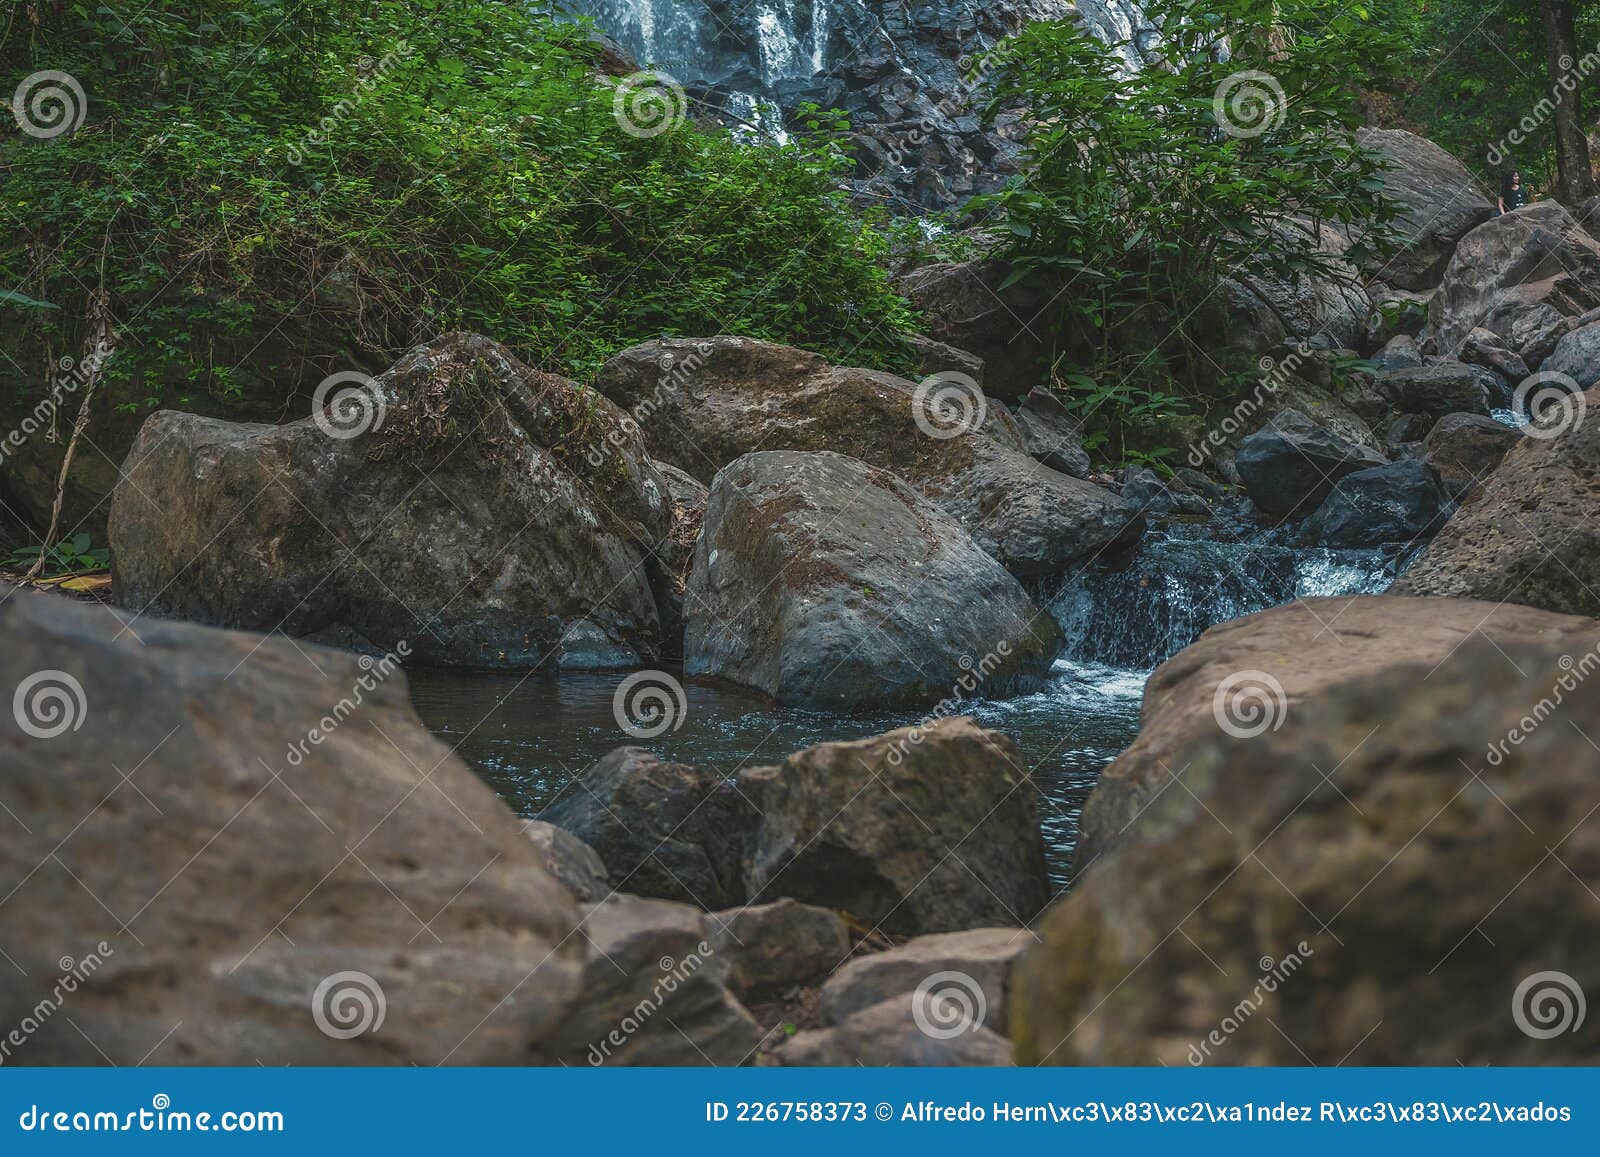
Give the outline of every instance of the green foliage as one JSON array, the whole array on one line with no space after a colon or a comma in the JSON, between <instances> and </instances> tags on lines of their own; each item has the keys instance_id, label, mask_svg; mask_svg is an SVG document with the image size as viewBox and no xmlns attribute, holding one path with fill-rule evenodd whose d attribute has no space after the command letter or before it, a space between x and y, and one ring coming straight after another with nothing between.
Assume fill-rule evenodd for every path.
<instances>
[{"instance_id":1,"label":"green foliage","mask_svg":"<svg viewBox=\"0 0 1600 1157\"><path fill-rule=\"evenodd\" d=\"M1139 446L1141 437L1191 408L1204 408L1222 381L1206 350L1215 344L1215 308L1208 308L1224 275L1259 275L1283 282L1350 275L1343 260L1386 248L1396 207L1382 194L1382 159L1356 145L1350 132L1359 122L1350 77L1367 73L1382 56L1387 37L1344 0L1155 0L1145 9L1158 34L1163 65L1127 73L1114 50L1066 23L1031 25L1006 46L995 107L1026 102L1031 112L1030 166L1020 180L976 205L1002 223L1015 279L1032 281L1052 298L1059 365L1100 384L1060 389L1113 452ZM1326 224L1364 236L1364 245L1344 254L1326 251L1317 239Z\"/></svg>"},{"instance_id":2,"label":"green foliage","mask_svg":"<svg viewBox=\"0 0 1600 1157\"><path fill-rule=\"evenodd\" d=\"M107 549L91 547L91 537L86 533L79 533L44 552L41 544L17 549L3 564L9 570L24 572L32 568L42 552L46 555L41 577L50 578L102 570L109 566L109 553Z\"/></svg>"},{"instance_id":3,"label":"green foliage","mask_svg":"<svg viewBox=\"0 0 1600 1157\"><path fill-rule=\"evenodd\" d=\"M122 406L152 403L165 388L227 396L243 389L256 339L271 332L288 343L315 340L383 362L408 345L452 328L486 332L540 368L581 375L624 346L655 336L732 332L797 343L858 363L893 365L909 316L883 273L886 233L850 211L838 181L837 126L786 147L754 146L688 121L652 137L629 135L613 110L613 89L595 76L596 49L585 31L495 0L111 0L29 5L36 19L0 23L0 81L6 92L34 69L69 71L89 95L88 119L76 132L44 141L13 132L0 139L0 286L62 307L60 313L0 312L4 349L40 377L50 358L82 345L89 294L104 281L122 342L106 376Z\"/></svg>"}]
</instances>

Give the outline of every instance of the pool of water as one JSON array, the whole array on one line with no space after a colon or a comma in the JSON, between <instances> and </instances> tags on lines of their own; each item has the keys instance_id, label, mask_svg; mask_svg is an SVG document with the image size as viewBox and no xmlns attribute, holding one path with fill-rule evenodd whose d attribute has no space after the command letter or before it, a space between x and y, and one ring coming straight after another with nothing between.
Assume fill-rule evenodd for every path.
<instances>
[{"instance_id":1,"label":"pool of water","mask_svg":"<svg viewBox=\"0 0 1600 1157\"><path fill-rule=\"evenodd\" d=\"M613 697L622 675L500 676L421 670L409 673L414 704L424 723L459 753L519 814L532 817L555 802L591 764L617 746L642 745L665 758L734 773L741 768L775 763L793 751L824 741L856 739L921 721L921 712L887 712L853 716L775 707L761 697L718 686L686 683L687 709L678 728L650 741L637 741L621 730L613 713ZM1148 672L1063 660L1056 663L1051 681L1036 693L1004 701L974 700L961 711L1013 739L1035 779L1052 885L1061 889L1068 879L1082 805L1101 769L1130 743L1137 730L1140 697Z\"/></svg>"}]
</instances>

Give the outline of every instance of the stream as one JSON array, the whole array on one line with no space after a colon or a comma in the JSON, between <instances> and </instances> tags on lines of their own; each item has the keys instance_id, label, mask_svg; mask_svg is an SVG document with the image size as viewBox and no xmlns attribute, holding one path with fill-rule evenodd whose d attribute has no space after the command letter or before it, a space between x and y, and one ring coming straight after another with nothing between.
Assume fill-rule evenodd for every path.
<instances>
[{"instance_id":1,"label":"stream","mask_svg":"<svg viewBox=\"0 0 1600 1157\"><path fill-rule=\"evenodd\" d=\"M1047 601L1070 641L1048 684L1035 693L1006 700L973 700L960 710L1015 741L1039 788L1041 821L1052 888L1067 886L1082 805L1101 770L1131 742L1137 731L1142 690L1150 672L1209 626L1301 597L1381 592L1392 582L1400 560L1380 550L1336 551L1290 546L1283 530L1260 530L1238 509L1220 510L1209 523L1152 528L1124 567L1087 572L1063 584ZM636 742L618 728L611 705L621 674L525 676L418 670L410 673L413 701L424 723L452 747L520 814L531 818L553 803L589 765L615 747ZM744 767L775 763L793 751L822 741L861 738L920 721L921 714L907 711L849 715L776 707L759 694L688 683L686 709L680 727L644 744L664 758L735 772Z\"/></svg>"}]
</instances>

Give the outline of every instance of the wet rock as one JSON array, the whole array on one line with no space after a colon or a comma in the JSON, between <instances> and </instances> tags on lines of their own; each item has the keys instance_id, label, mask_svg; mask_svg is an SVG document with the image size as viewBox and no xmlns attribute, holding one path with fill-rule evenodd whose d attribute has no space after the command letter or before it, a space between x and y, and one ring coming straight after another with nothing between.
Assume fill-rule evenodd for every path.
<instances>
[{"instance_id":1,"label":"wet rock","mask_svg":"<svg viewBox=\"0 0 1600 1157\"><path fill-rule=\"evenodd\" d=\"M827 980L821 991L821 1011L828 1024L842 1024L853 1015L892 998L921 990L926 1000L943 994L960 1004L974 1022L1003 1035L1009 1030L1006 1003L1011 966L1024 949L1036 942L1033 935L1022 928L982 928L918 937L898 947L852 959Z\"/></svg>"},{"instance_id":2,"label":"wet rock","mask_svg":"<svg viewBox=\"0 0 1600 1157\"><path fill-rule=\"evenodd\" d=\"M708 915L707 922L712 931L712 943L728 970L728 986L742 998L773 998L792 988L817 984L847 958L851 947L848 927L834 911L783 899L772 903L742 907Z\"/></svg>"},{"instance_id":3,"label":"wet rock","mask_svg":"<svg viewBox=\"0 0 1600 1157\"><path fill-rule=\"evenodd\" d=\"M167 410L150 416L130 454L111 507L110 536L118 601L140 612L298 635L347 630L386 653L404 642L417 660L478 668L618 667L653 659L661 649L660 618L654 592L664 575L655 551L671 531L665 484L615 408L560 378L530 370L489 338L453 333L410 352L362 392L365 421L334 425L325 414L279 426L236 424Z\"/></svg>"},{"instance_id":4,"label":"wet rock","mask_svg":"<svg viewBox=\"0 0 1600 1157\"><path fill-rule=\"evenodd\" d=\"M1013 1063L1011 1043L990 1029L976 1025L958 1029L930 1019L925 1010L919 1023L915 998L906 993L854 1014L837 1027L800 1032L773 1054L777 1063L786 1066L948 1066L981 1067L1008 1066ZM931 1034L924 1025L933 1027Z\"/></svg>"},{"instance_id":5,"label":"wet rock","mask_svg":"<svg viewBox=\"0 0 1600 1157\"><path fill-rule=\"evenodd\" d=\"M1491 418L1470 414L1452 414L1440 419L1426 437L1424 460L1437 471L1448 493L1457 500L1461 499L1480 481L1496 468L1507 453L1523 436L1519 430L1507 426Z\"/></svg>"},{"instance_id":6,"label":"wet rock","mask_svg":"<svg viewBox=\"0 0 1600 1157\"><path fill-rule=\"evenodd\" d=\"M1600 390L1579 395L1589 419L1573 421L1577 408L1528 429L1396 585L1397 592L1502 601L1579 614L1600 615L1600 486L1600 424L1591 418L1600 403Z\"/></svg>"},{"instance_id":7,"label":"wet rock","mask_svg":"<svg viewBox=\"0 0 1600 1157\"><path fill-rule=\"evenodd\" d=\"M578 901L597 903L612 891L605 865L597 853L581 840L560 828L540 820L523 820L523 833L537 850L542 864Z\"/></svg>"},{"instance_id":8,"label":"wet rock","mask_svg":"<svg viewBox=\"0 0 1600 1157\"><path fill-rule=\"evenodd\" d=\"M0 606L0 662L4 688L19 690L18 711L0 714L0 805L11 828L0 847L7 980L0 987L0 1023L20 1025L61 981L63 957L98 960L60 1015L48 1018L9 1059L25 1064L425 1065L554 1063L559 1031L581 1002L584 959L576 907L502 801L417 721L400 671L313 646L150 619L132 622L107 608L14 591Z\"/></svg>"},{"instance_id":9,"label":"wet rock","mask_svg":"<svg viewBox=\"0 0 1600 1157\"><path fill-rule=\"evenodd\" d=\"M1278 517L1314 510L1328 494L1337 480L1349 473L1384 464L1384 458L1374 450L1345 439L1294 410L1282 410L1262 429L1242 440L1235 461L1242 482L1253 503L1264 512Z\"/></svg>"},{"instance_id":10,"label":"wet rock","mask_svg":"<svg viewBox=\"0 0 1600 1157\"><path fill-rule=\"evenodd\" d=\"M1459 239L1493 215L1493 204L1478 189L1472 176L1460 162L1433 142L1404 130L1364 128L1356 133L1359 145L1381 151L1394 168L1384 174L1385 194L1399 202L1402 211L1394 226L1402 239L1398 252L1388 258L1373 258L1367 263L1366 273L1400 288L1420 291L1439 285Z\"/></svg>"},{"instance_id":11,"label":"wet rock","mask_svg":"<svg viewBox=\"0 0 1600 1157\"><path fill-rule=\"evenodd\" d=\"M1591 994L1600 980L1591 946L1600 935L1600 911L1586 891L1600 872L1600 784L1588 735L1600 734L1600 699L1569 692L1600 647L1600 625L1589 619L1466 600L1381 598L1305 600L1217 628L1157 671L1149 686L1140 738L1103 776L1084 815L1100 855L1040 924L1043 943L1025 953L1013 972L1012 1020L1019 1064L1494 1065L1593 1063L1600 1059L1596 1028L1532 1035L1519 1026L1553 994L1533 997L1527 979L1554 970ZM1237 694L1247 671L1277 678L1281 694L1258 677L1254 714ZM1529 727L1530 708L1560 693L1553 716Z\"/></svg>"},{"instance_id":12,"label":"wet rock","mask_svg":"<svg viewBox=\"0 0 1600 1157\"><path fill-rule=\"evenodd\" d=\"M1473 368L1458 362L1445 362L1421 367L1387 371L1376 376L1375 385L1397 410L1422 416L1434 422L1450 413L1473 413L1485 415L1489 414L1489 394Z\"/></svg>"},{"instance_id":13,"label":"wet rock","mask_svg":"<svg viewBox=\"0 0 1600 1157\"><path fill-rule=\"evenodd\" d=\"M1006 444L1011 434L988 435L1003 419L979 424L980 405L964 391L942 408L932 405L940 390L867 370L831 368L816 355L746 338L656 341L626 350L601 368L596 387L633 414L652 453L704 481L741 456L761 450L834 451L899 475L957 518L976 542L1020 578L1058 573L1077 561L1137 540L1143 526L1133 509L1108 490L1051 469Z\"/></svg>"},{"instance_id":14,"label":"wet rock","mask_svg":"<svg viewBox=\"0 0 1600 1157\"><path fill-rule=\"evenodd\" d=\"M742 771L738 784L762 815L746 860L745 879L751 900L783 896L840 910L893 934L917 934L1026 922L1043 905L1047 892L1038 814L1032 791L1011 741L964 718L951 718L858 741L821 744L789 756L780 766Z\"/></svg>"},{"instance_id":15,"label":"wet rock","mask_svg":"<svg viewBox=\"0 0 1600 1157\"><path fill-rule=\"evenodd\" d=\"M726 908L744 901L740 862L743 835L754 825L746 803L715 773L683 764L665 762L644 749L624 746L609 753L573 779L540 817L588 843L605 864L617 889L645 896L687 902L704 909Z\"/></svg>"},{"instance_id":16,"label":"wet rock","mask_svg":"<svg viewBox=\"0 0 1600 1157\"><path fill-rule=\"evenodd\" d=\"M750 1062L761 1042L762 1030L729 991L725 979L726 963L720 958L703 913L689 906L616 894L584 910L581 933L590 955L582 979L583 1000L562 1027L560 1060L569 1065L612 1066L736 1066Z\"/></svg>"},{"instance_id":17,"label":"wet rock","mask_svg":"<svg viewBox=\"0 0 1600 1157\"><path fill-rule=\"evenodd\" d=\"M1179 486L1170 486L1150 468L1141 467L1129 469L1122 485L1122 496L1145 514L1209 517L1211 511L1205 500Z\"/></svg>"},{"instance_id":18,"label":"wet rock","mask_svg":"<svg viewBox=\"0 0 1600 1157\"><path fill-rule=\"evenodd\" d=\"M1303 523L1298 536L1302 543L1333 548L1367 548L1392 543L1412 543L1435 532L1449 514L1450 500L1435 469L1418 459L1410 458L1350 474L1340 479L1323 503Z\"/></svg>"},{"instance_id":19,"label":"wet rock","mask_svg":"<svg viewBox=\"0 0 1600 1157\"><path fill-rule=\"evenodd\" d=\"M721 471L714 482L688 588L684 669L692 676L720 678L760 689L781 703L846 710L888 706L929 706L953 695L976 666L982 676L983 694L997 695L1044 678L1062 642L1054 620L1034 606L1018 582L969 538L958 523L895 476L839 454L777 452L750 454Z\"/></svg>"}]
</instances>

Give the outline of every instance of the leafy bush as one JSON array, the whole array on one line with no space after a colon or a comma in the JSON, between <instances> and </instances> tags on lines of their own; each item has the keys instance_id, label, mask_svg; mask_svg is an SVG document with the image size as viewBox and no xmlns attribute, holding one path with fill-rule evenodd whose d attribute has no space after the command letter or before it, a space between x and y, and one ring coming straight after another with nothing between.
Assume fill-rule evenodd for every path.
<instances>
[{"instance_id":1,"label":"leafy bush","mask_svg":"<svg viewBox=\"0 0 1600 1157\"><path fill-rule=\"evenodd\" d=\"M1030 108L1030 164L1021 179L974 206L1003 223L1015 279L1030 279L1052 295L1059 375L1072 404L1118 447L1131 441L1139 425L1155 425L1237 386L1212 363L1216 309L1208 308L1224 275L1259 275L1280 280L1350 276L1342 257L1360 259L1365 249L1331 254L1318 244L1322 225L1366 236L1365 246L1384 248L1396 208L1382 193L1382 157L1355 145L1351 132L1359 122L1350 77L1368 71L1384 52L1384 35L1342 0L1155 0L1145 6L1163 63L1129 74L1115 50L1067 23L1035 23L1006 45L994 106L1023 102Z\"/></svg>"},{"instance_id":2,"label":"leafy bush","mask_svg":"<svg viewBox=\"0 0 1600 1157\"><path fill-rule=\"evenodd\" d=\"M90 294L105 285L122 344L106 375L126 405L156 402L160 387L234 394L249 375L252 343L274 330L293 344L309 335L380 365L405 346L451 328L484 331L543 369L581 375L623 346L662 334L742 333L801 344L856 362L892 364L909 317L882 272L883 232L850 211L836 179L841 160L831 138L758 148L688 122L654 137L625 134L595 70L598 53L585 30L494 0L129 0L37 0L0 32L0 83L7 93L27 73L51 68L71 73L89 96L88 120L74 133L43 141L11 131L0 143L0 289L60 310L0 306L0 347L37 381L54 358L82 347Z\"/></svg>"}]
</instances>

